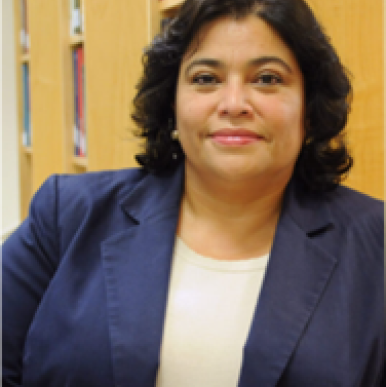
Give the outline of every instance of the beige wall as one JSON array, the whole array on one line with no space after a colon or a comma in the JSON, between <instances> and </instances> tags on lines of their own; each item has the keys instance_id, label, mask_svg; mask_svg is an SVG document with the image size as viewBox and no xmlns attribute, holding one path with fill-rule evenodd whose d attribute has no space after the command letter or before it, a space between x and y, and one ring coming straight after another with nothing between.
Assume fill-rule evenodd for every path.
<instances>
[{"instance_id":1,"label":"beige wall","mask_svg":"<svg viewBox=\"0 0 386 387\"><path fill-rule=\"evenodd\" d=\"M2 0L2 41L1 45L2 51L2 112L1 116L2 122L1 135L2 157L2 176L1 181L2 185L1 226L1 236L2 238L17 226L20 221L19 178L18 154L17 141L16 76L13 19L13 4L12 0Z\"/></svg>"}]
</instances>

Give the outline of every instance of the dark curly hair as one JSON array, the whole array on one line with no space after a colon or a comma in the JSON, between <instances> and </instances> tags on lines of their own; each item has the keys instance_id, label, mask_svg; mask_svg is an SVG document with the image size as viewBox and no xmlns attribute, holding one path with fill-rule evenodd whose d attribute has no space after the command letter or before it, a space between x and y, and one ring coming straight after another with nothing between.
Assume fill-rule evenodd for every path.
<instances>
[{"instance_id":1,"label":"dark curly hair","mask_svg":"<svg viewBox=\"0 0 386 387\"><path fill-rule=\"evenodd\" d=\"M345 142L344 129L346 125L351 103L352 88L348 74L323 30L308 5L302 0L185 0L178 13L167 25L146 50L143 57L144 73L137 87L138 91L134 101L134 110L132 117L140 129L136 135L146 139L144 153L136 156L137 161L150 172L157 173L172 169L184 161L184 153L178 141L173 141L170 135L174 125L174 113L173 106L180 66L184 55L204 24L224 16L231 16L237 19L253 14L265 21L278 33L294 54L297 60L305 81L305 140L295 167L294 175L300 179L309 191L324 192L334 189L343 179L354 163Z\"/></svg>"}]
</instances>

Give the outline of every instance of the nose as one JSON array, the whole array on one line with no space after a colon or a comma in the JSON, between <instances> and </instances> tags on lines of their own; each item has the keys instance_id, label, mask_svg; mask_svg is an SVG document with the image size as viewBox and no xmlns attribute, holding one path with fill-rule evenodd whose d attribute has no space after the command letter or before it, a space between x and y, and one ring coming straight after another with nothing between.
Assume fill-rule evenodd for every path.
<instances>
[{"instance_id":1,"label":"nose","mask_svg":"<svg viewBox=\"0 0 386 387\"><path fill-rule=\"evenodd\" d=\"M253 110L248 98L247 92L245 89L245 85L238 81L237 81L224 85L223 92L218 107L218 111L221 116L227 116L235 118L240 117L244 117L251 115Z\"/></svg>"}]
</instances>

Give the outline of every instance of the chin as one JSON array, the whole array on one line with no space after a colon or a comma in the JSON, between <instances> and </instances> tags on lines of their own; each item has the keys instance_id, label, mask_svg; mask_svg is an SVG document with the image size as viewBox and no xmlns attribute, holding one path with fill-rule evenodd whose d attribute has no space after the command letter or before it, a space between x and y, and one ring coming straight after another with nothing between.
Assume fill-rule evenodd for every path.
<instances>
[{"instance_id":1,"label":"chin","mask_svg":"<svg viewBox=\"0 0 386 387\"><path fill-rule=\"evenodd\" d=\"M229 181L238 182L249 180L253 181L262 177L266 174L265 170L261 168L251 168L246 166L234 165L229 165L227 166L225 165L220 168L216 170L216 175L221 178L225 179Z\"/></svg>"}]
</instances>

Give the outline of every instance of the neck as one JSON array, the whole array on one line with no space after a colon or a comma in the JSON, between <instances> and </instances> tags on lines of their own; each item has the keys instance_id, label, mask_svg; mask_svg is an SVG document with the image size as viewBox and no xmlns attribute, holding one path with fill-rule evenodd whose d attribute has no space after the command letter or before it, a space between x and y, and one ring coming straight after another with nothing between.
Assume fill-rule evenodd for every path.
<instances>
[{"instance_id":1,"label":"neck","mask_svg":"<svg viewBox=\"0 0 386 387\"><path fill-rule=\"evenodd\" d=\"M179 233L183 240L199 253L216 258L235 259L244 259L266 254L270 249L280 214L282 200L286 184L266 184L261 181L221 181L213 179L206 179L193 173L187 169L185 176L185 191L182 203Z\"/></svg>"}]
</instances>

